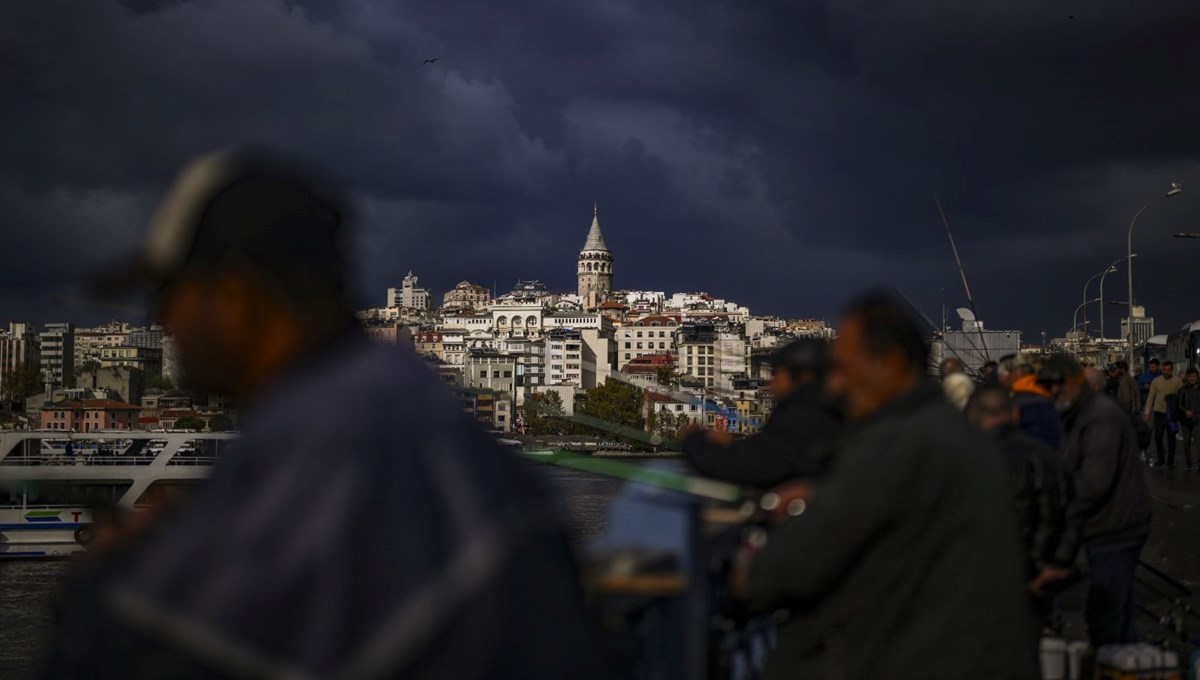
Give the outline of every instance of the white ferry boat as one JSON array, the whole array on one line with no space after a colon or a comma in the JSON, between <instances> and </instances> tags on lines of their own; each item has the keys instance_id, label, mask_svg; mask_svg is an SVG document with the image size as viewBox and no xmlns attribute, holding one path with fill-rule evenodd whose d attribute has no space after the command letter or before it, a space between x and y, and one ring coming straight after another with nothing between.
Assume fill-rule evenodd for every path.
<instances>
[{"instance_id":1,"label":"white ferry boat","mask_svg":"<svg viewBox=\"0 0 1200 680\"><path fill-rule=\"evenodd\" d=\"M58 431L18 431L0 433L0 558L33 558L63 556L83 551L91 533L92 508L101 505L135 508L158 494L175 495L204 479L237 435L228 433L158 432L97 432L68 434Z\"/></svg>"}]
</instances>

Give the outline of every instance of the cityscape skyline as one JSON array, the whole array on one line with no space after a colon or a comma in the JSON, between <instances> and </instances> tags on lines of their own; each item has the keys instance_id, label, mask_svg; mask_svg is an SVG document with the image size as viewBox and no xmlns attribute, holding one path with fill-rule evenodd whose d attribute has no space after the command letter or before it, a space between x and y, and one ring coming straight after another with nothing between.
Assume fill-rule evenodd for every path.
<instances>
[{"instance_id":1,"label":"cityscape skyline","mask_svg":"<svg viewBox=\"0 0 1200 680\"><path fill-rule=\"evenodd\" d=\"M1200 284L1193 241L1174 240L1172 233L1195 230L1200 202L1200 141L1190 134L1200 101L1191 80L1200 20L1187 0L1066 10L1025 2L844 5L833 1L767 10L730 2L700 13L681 1L646 7L468 3L458 8L250 0L241 3L137 2L12 4L3 9L0 34L17 49L3 68L9 124L0 133L0 214L7 224L0 254L0 308L11 318L97 322L113 314L87 302L81 282L89 271L133 248L159 196L181 164L198 153L233 144L258 143L295 155L339 181L357 209L360 305L414 268L435 291L469 278L486 285L536 277L559 291L573 288L569 262L593 201L601 202L609 245L623 253L619 288L708 291L772 315L834 318L850 295L877 284L896 286L932 318L966 303L933 196L945 205L982 318L991 327L1055 336L1066 331L1086 280L1124 253L1126 227L1140 205L1178 181L1185 193L1145 212L1134 236L1137 300L1168 330L1200 317L1187 291Z\"/></svg>"}]
</instances>

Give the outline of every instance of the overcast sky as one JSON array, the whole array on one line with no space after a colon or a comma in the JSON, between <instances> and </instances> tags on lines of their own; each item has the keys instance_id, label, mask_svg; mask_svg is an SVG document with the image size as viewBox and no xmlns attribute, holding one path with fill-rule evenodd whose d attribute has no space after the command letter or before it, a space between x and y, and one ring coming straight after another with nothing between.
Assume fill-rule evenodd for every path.
<instances>
[{"instance_id":1,"label":"overcast sky","mask_svg":"<svg viewBox=\"0 0 1200 680\"><path fill-rule=\"evenodd\" d=\"M981 316L991 328L1021 328L1029 342L1067 330L1087 278L1124 254L1128 221L1140 205L1179 181L1186 191L1145 211L1135 233L1135 291L1163 332L1200 317L1200 242L1172 239L1172 232L1200 230L1200 15L1193 0L1074 2L1034 0L804 0L789 3L605 0L348 2L43 0L0 4L0 319L100 321L129 314L84 304L76 283L83 273L135 244L157 197L187 157L244 141L265 144L305 157L342 181L357 205L362 305L378 305L410 268L438 296L463 278L507 290L517 278L540 279L556 290L575 289L575 262L597 201L619 288L707 292L750 306L755 313L832 318L853 292L875 284L896 285L934 319L966 301L932 197L940 196L955 233ZM1108 299L1125 300L1124 268L1105 283ZM1120 308L1108 307L1109 335L1115 335Z\"/></svg>"}]
</instances>

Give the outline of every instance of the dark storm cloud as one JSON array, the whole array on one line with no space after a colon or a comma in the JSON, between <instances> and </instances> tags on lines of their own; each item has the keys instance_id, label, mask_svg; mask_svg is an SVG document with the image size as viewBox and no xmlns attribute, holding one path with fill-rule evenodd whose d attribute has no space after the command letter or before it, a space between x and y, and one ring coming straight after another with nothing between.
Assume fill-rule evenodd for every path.
<instances>
[{"instance_id":1,"label":"dark storm cloud","mask_svg":"<svg viewBox=\"0 0 1200 680\"><path fill-rule=\"evenodd\" d=\"M993 325L1063 332L1086 278L1123 253L1125 225L1139 204L1177 180L1194 190L1148 210L1138 230L1138 297L1171 326L1200 313L1178 289L1198 283L1170 230L1194 230L1200 178L1196 133L1199 20L1189 0L1066 8L1039 2L803 2L784 9L754 3L628 2L289 3L247 0L240 2L48 2L8 6L0 17L0 100L6 123L0 134L0 213L6 221L1 259L6 301L45 294L106 251L130 246L176 166L197 152L247 140L281 147L315 161L343 180L359 202L363 234L362 284L374 304L410 268L438 293L464 277L505 288L517 277L540 278L563 290L573 286L573 262L597 199L607 239L616 254L619 287L703 290L786 315L830 315L850 292L873 283L895 283L934 316L939 305L960 306L963 297L931 196L940 195L953 225L984 316ZM1124 298L1110 277L1106 295Z\"/></svg>"}]
</instances>

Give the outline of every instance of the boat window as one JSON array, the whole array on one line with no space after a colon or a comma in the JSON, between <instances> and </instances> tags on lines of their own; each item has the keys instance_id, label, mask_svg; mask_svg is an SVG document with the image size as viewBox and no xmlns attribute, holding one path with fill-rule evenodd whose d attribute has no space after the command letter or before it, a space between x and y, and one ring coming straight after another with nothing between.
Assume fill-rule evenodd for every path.
<instances>
[{"instance_id":1,"label":"boat window","mask_svg":"<svg viewBox=\"0 0 1200 680\"><path fill-rule=\"evenodd\" d=\"M0 502L15 505L22 503L22 495L26 506L88 506L117 504L133 483L128 480L52 481L34 480L27 480L4 486L0 491Z\"/></svg>"}]
</instances>

